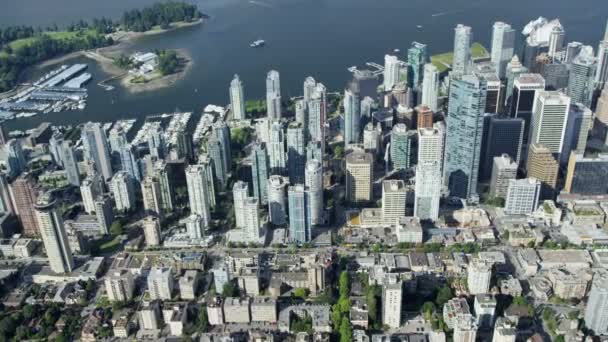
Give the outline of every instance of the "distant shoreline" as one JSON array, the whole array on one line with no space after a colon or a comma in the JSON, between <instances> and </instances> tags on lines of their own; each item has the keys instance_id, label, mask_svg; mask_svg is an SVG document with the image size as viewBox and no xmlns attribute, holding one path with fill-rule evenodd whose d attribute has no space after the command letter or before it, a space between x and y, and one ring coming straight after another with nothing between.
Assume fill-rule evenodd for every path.
<instances>
[{"instance_id":1,"label":"distant shoreline","mask_svg":"<svg viewBox=\"0 0 608 342\"><path fill-rule=\"evenodd\" d=\"M57 64L63 63L78 57L85 57L98 63L103 71L114 78L121 78L128 73L114 64L114 58L119 56L129 47L142 37L149 36L158 35L174 31L184 28L200 25L205 22L206 17L204 16L196 21L188 22L180 22L172 23L170 28L162 29L158 28L143 32L125 31L120 31L109 34L114 40L114 44L104 47L91 50L83 50L77 51L43 61L28 68L23 74L27 74L32 70L38 70L53 66ZM121 82L121 86L132 92L137 92L160 89L171 85L184 77L191 68L192 58L185 50L181 49L177 51L186 61L183 69L175 74L165 76L148 83L140 85L142 89L134 89L140 87L135 87L127 86ZM18 86L10 90L0 94L0 99L9 97L19 92L28 86Z\"/></svg>"}]
</instances>

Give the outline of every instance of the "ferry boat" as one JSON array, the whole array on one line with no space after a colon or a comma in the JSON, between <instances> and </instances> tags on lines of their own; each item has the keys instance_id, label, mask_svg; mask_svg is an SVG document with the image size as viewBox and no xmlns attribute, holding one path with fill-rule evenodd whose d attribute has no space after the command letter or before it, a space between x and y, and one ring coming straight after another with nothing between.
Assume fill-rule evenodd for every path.
<instances>
[{"instance_id":1,"label":"ferry boat","mask_svg":"<svg viewBox=\"0 0 608 342\"><path fill-rule=\"evenodd\" d=\"M254 48L259 47L261 47L265 45L265 41L261 39L258 39L250 44L250 47Z\"/></svg>"}]
</instances>

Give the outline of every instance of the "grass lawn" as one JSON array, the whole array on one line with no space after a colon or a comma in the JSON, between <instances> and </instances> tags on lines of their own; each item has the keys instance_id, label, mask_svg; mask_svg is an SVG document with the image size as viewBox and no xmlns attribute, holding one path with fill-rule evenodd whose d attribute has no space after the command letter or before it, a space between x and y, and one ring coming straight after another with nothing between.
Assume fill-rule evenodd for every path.
<instances>
[{"instance_id":1,"label":"grass lawn","mask_svg":"<svg viewBox=\"0 0 608 342\"><path fill-rule=\"evenodd\" d=\"M48 36L54 40L62 40L73 39L77 37L93 36L97 34L94 29L90 29L85 31L51 31L43 33ZM16 50L28 45L41 38L38 36L20 39L13 41L9 44L12 49Z\"/></svg>"},{"instance_id":2,"label":"grass lawn","mask_svg":"<svg viewBox=\"0 0 608 342\"><path fill-rule=\"evenodd\" d=\"M435 65L439 70L440 73L447 71L451 66L453 58L453 52L444 53L431 56L431 63ZM488 50L481 44L476 42L472 44L471 49L471 54L472 58L476 58L485 57L489 55Z\"/></svg>"},{"instance_id":3,"label":"grass lawn","mask_svg":"<svg viewBox=\"0 0 608 342\"><path fill-rule=\"evenodd\" d=\"M91 250L93 251L97 249L98 254L104 254L111 253L116 251L120 248L121 244L121 236L107 236L100 239L91 242Z\"/></svg>"}]
</instances>

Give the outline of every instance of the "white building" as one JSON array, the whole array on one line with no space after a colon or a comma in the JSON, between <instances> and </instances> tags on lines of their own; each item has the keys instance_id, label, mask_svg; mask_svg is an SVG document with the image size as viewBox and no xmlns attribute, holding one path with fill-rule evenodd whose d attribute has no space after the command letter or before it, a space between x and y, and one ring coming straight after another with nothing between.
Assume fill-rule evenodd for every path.
<instances>
[{"instance_id":1,"label":"white building","mask_svg":"<svg viewBox=\"0 0 608 342\"><path fill-rule=\"evenodd\" d=\"M399 243L422 243L424 235L423 230L418 217L414 216L415 217L400 217L398 223L396 227L396 232L397 238Z\"/></svg>"},{"instance_id":2,"label":"white building","mask_svg":"<svg viewBox=\"0 0 608 342\"><path fill-rule=\"evenodd\" d=\"M261 225L259 213L259 202L257 198L251 197L245 201L244 206L244 220L245 218L244 236L245 240L249 242L259 243L260 237L260 229Z\"/></svg>"},{"instance_id":3,"label":"white building","mask_svg":"<svg viewBox=\"0 0 608 342\"><path fill-rule=\"evenodd\" d=\"M455 75L465 75L470 68L471 60L471 54L470 50L472 42L472 37L473 35L471 27L465 26L461 24L458 24L455 29L453 57L452 68L452 73Z\"/></svg>"},{"instance_id":4,"label":"white building","mask_svg":"<svg viewBox=\"0 0 608 342\"><path fill-rule=\"evenodd\" d=\"M200 165L191 165L186 170L186 179L188 191L190 210L191 214L199 215L203 221L205 227L208 227L210 222L210 207L208 183L206 177L206 172L204 166Z\"/></svg>"},{"instance_id":5,"label":"white building","mask_svg":"<svg viewBox=\"0 0 608 342\"><path fill-rule=\"evenodd\" d=\"M181 299L186 300L193 300L197 298L197 290L199 286L200 277L199 276L199 272L196 270L187 270L182 277L180 277L178 282L180 293ZM217 290L221 292L221 289Z\"/></svg>"},{"instance_id":6,"label":"white building","mask_svg":"<svg viewBox=\"0 0 608 342\"><path fill-rule=\"evenodd\" d=\"M494 23L493 28L492 35L491 58L491 62L497 72L497 76L501 79L505 79L506 66L514 55L515 35L515 30L508 24L499 21Z\"/></svg>"},{"instance_id":7,"label":"white building","mask_svg":"<svg viewBox=\"0 0 608 342\"><path fill-rule=\"evenodd\" d=\"M596 335L599 335L608 333L608 272L597 270L594 276L592 285L585 313L585 321L586 325L589 329L593 330Z\"/></svg>"},{"instance_id":8,"label":"white building","mask_svg":"<svg viewBox=\"0 0 608 342\"><path fill-rule=\"evenodd\" d=\"M155 177L148 176L141 182L141 186L143 201L144 208L147 213L154 214L160 217L163 213L163 209L161 189L161 184L159 180Z\"/></svg>"},{"instance_id":9,"label":"white building","mask_svg":"<svg viewBox=\"0 0 608 342\"><path fill-rule=\"evenodd\" d=\"M386 284L383 286L382 301L382 320L383 324L388 326L391 328L396 328L400 327L401 323L402 297L402 282L400 281L393 284Z\"/></svg>"},{"instance_id":10,"label":"white building","mask_svg":"<svg viewBox=\"0 0 608 342\"><path fill-rule=\"evenodd\" d=\"M382 217L384 225L396 225L398 218L405 216L406 212L406 205L407 189L403 180L385 180L382 184Z\"/></svg>"},{"instance_id":11,"label":"white building","mask_svg":"<svg viewBox=\"0 0 608 342\"><path fill-rule=\"evenodd\" d=\"M311 159L307 161L305 169L305 185L308 187L310 196L310 219L312 225L319 225L323 223L324 212L323 189L323 170L321 162L320 162L315 159Z\"/></svg>"},{"instance_id":12,"label":"white building","mask_svg":"<svg viewBox=\"0 0 608 342\"><path fill-rule=\"evenodd\" d=\"M505 208L504 210L507 215L525 215L533 212L537 209L540 194L541 182L534 178L526 178L517 180L513 179L510 180L506 198Z\"/></svg>"},{"instance_id":13,"label":"white building","mask_svg":"<svg viewBox=\"0 0 608 342\"><path fill-rule=\"evenodd\" d=\"M106 275L104 283L108 299L111 301L118 301L123 302L130 301L133 297L134 287L135 289L134 279L132 274L126 270L113 270L115 271L110 271L108 275Z\"/></svg>"},{"instance_id":14,"label":"white building","mask_svg":"<svg viewBox=\"0 0 608 342\"><path fill-rule=\"evenodd\" d=\"M84 208L87 214L92 214L95 210L95 201L98 196L102 194L102 186L100 177L96 174L95 174L84 179L80 187L81 195L83 202Z\"/></svg>"},{"instance_id":15,"label":"white building","mask_svg":"<svg viewBox=\"0 0 608 342\"><path fill-rule=\"evenodd\" d=\"M438 111L439 82L439 70L431 63L429 63L424 65L424 70L422 88L422 95L421 104L427 105L430 109L434 112Z\"/></svg>"},{"instance_id":16,"label":"white building","mask_svg":"<svg viewBox=\"0 0 608 342\"><path fill-rule=\"evenodd\" d=\"M56 202L52 198L50 193L45 193L39 199L35 206L35 215L46 252L51 269L55 273L67 273L72 272L75 266L71 250L66 232L61 215L57 211L55 207Z\"/></svg>"},{"instance_id":17,"label":"white building","mask_svg":"<svg viewBox=\"0 0 608 342\"><path fill-rule=\"evenodd\" d=\"M244 120L246 116L245 107L245 100L244 96L243 85L238 75L235 74L233 79L231 82L229 91L230 95L230 99L232 111L232 115L234 120Z\"/></svg>"},{"instance_id":18,"label":"white building","mask_svg":"<svg viewBox=\"0 0 608 342\"><path fill-rule=\"evenodd\" d=\"M282 173L285 171L287 163L286 159L285 138L285 134L282 123L278 121L273 121L270 126L270 132L269 141L267 144L268 161L271 173Z\"/></svg>"},{"instance_id":19,"label":"white building","mask_svg":"<svg viewBox=\"0 0 608 342\"><path fill-rule=\"evenodd\" d=\"M116 209L120 211L126 211L130 210L135 207L135 198L134 191L133 180L127 172L123 171L119 171L115 173L111 180L111 185L112 193L114 198Z\"/></svg>"},{"instance_id":20,"label":"white building","mask_svg":"<svg viewBox=\"0 0 608 342\"><path fill-rule=\"evenodd\" d=\"M441 122L433 123L433 128L422 128L418 129L418 165L427 162L439 162L440 173L442 169L445 139L445 123Z\"/></svg>"},{"instance_id":21,"label":"white building","mask_svg":"<svg viewBox=\"0 0 608 342\"><path fill-rule=\"evenodd\" d=\"M267 112L269 120L275 120L281 118L281 100L280 77L279 72L275 70L272 70L268 72L266 80L266 96Z\"/></svg>"},{"instance_id":22,"label":"white building","mask_svg":"<svg viewBox=\"0 0 608 342\"><path fill-rule=\"evenodd\" d=\"M191 215L185 220L186 230L190 239L195 240L199 240L205 238L205 228L204 221L201 216L193 214Z\"/></svg>"},{"instance_id":23,"label":"white building","mask_svg":"<svg viewBox=\"0 0 608 342\"><path fill-rule=\"evenodd\" d=\"M373 189L372 187L373 177L373 159L371 154L358 151L354 151L346 156L346 200L352 203L368 202L371 201Z\"/></svg>"},{"instance_id":24,"label":"white building","mask_svg":"<svg viewBox=\"0 0 608 342\"><path fill-rule=\"evenodd\" d=\"M160 245L162 240L160 226L160 222L158 218L153 216L147 216L143 221L142 225L143 225L144 234L146 246L151 247Z\"/></svg>"},{"instance_id":25,"label":"white building","mask_svg":"<svg viewBox=\"0 0 608 342\"><path fill-rule=\"evenodd\" d=\"M286 211L287 207L286 200L286 188L289 182L288 179L278 175L271 175L268 181L268 205L269 221L275 225L284 225L287 221L287 216Z\"/></svg>"},{"instance_id":26,"label":"white building","mask_svg":"<svg viewBox=\"0 0 608 342\"><path fill-rule=\"evenodd\" d=\"M433 221L438 220L442 185L442 175L439 161L419 163L416 167L415 196L414 209L414 216L424 220L431 220Z\"/></svg>"},{"instance_id":27,"label":"white building","mask_svg":"<svg viewBox=\"0 0 608 342\"><path fill-rule=\"evenodd\" d=\"M510 180L516 179L518 166L516 162L507 154L502 155L493 158L493 163L490 187L490 194L494 197L506 198Z\"/></svg>"},{"instance_id":28,"label":"white building","mask_svg":"<svg viewBox=\"0 0 608 342\"><path fill-rule=\"evenodd\" d=\"M533 109L531 126L532 134L531 144L535 143L544 145L554 154L560 155L564 146L564 140L570 107L571 98L558 91L536 91Z\"/></svg>"},{"instance_id":29,"label":"white building","mask_svg":"<svg viewBox=\"0 0 608 342\"><path fill-rule=\"evenodd\" d=\"M389 91L399 82L400 70L400 62L396 56L390 55L385 55L384 76L384 90Z\"/></svg>"},{"instance_id":30,"label":"white building","mask_svg":"<svg viewBox=\"0 0 608 342\"><path fill-rule=\"evenodd\" d=\"M494 324L495 315L497 303L496 299L492 295L486 294L482 294L480 295L476 295L474 304L475 314L477 320L477 324L480 329L491 329Z\"/></svg>"},{"instance_id":31,"label":"white building","mask_svg":"<svg viewBox=\"0 0 608 342\"><path fill-rule=\"evenodd\" d=\"M160 268L156 267L151 269L149 274L147 278L148 289L151 299L169 300L172 299L172 295L174 287L174 281L171 268Z\"/></svg>"},{"instance_id":32,"label":"white building","mask_svg":"<svg viewBox=\"0 0 608 342\"><path fill-rule=\"evenodd\" d=\"M485 294L489 293L492 274L492 264L485 260L475 258L469 263L467 273L467 281L469 293L473 295Z\"/></svg>"},{"instance_id":33,"label":"white building","mask_svg":"<svg viewBox=\"0 0 608 342\"><path fill-rule=\"evenodd\" d=\"M476 342L477 330L478 328L474 318L470 316L463 316L463 318L458 320L455 325L454 331L453 342Z\"/></svg>"},{"instance_id":34,"label":"white building","mask_svg":"<svg viewBox=\"0 0 608 342\"><path fill-rule=\"evenodd\" d=\"M244 206L245 202L248 197L248 183L241 181L236 181L233 186L233 196L235 217L236 227L239 228L245 228Z\"/></svg>"}]
</instances>

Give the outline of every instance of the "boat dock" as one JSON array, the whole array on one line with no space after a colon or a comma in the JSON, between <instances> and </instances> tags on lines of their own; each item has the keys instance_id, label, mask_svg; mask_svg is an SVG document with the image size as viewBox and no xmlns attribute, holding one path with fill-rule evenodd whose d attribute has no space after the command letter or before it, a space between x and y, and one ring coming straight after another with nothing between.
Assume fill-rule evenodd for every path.
<instances>
[{"instance_id":1,"label":"boat dock","mask_svg":"<svg viewBox=\"0 0 608 342\"><path fill-rule=\"evenodd\" d=\"M58 85L69 80L79 73L87 69L89 65L85 64L75 64L62 71L61 72L45 82L41 84L41 87L53 87Z\"/></svg>"},{"instance_id":2,"label":"boat dock","mask_svg":"<svg viewBox=\"0 0 608 342\"><path fill-rule=\"evenodd\" d=\"M63 85L63 87L70 88L81 88L92 79L92 75L89 73L84 73L72 79L67 82Z\"/></svg>"}]
</instances>

